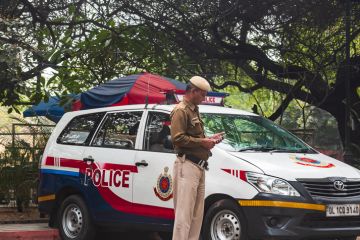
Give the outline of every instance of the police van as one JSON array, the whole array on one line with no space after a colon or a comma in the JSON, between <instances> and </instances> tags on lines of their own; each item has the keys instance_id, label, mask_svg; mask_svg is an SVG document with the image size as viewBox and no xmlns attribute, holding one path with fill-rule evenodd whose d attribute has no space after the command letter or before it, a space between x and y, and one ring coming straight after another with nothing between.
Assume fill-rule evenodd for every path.
<instances>
[{"instance_id":1,"label":"police van","mask_svg":"<svg viewBox=\"0 0 360 240\"><path fill-rule=\"evenodd\" d=\"M295 136L267 119L252 113L224 107L200 105L199 111L204 122L207 135L224 131L226 135L224 140L212 149L212 155L209 159L209 169L206 173L205 211L201 238L215 240L232 239L236 240L253 239L355 239L360 232L360 173L357 169L318 152ZM170 138L170 123L169 114L175 105L151 105L143 104L94 109L66 113L55 128L48 142L40 164L39 211L50 216L50 226L58 226L62 239L93 239L97 229L104 228L118 229L130 227L171 233L174 218L172 168L176 158Z\"/></svg>"}]
</instances>

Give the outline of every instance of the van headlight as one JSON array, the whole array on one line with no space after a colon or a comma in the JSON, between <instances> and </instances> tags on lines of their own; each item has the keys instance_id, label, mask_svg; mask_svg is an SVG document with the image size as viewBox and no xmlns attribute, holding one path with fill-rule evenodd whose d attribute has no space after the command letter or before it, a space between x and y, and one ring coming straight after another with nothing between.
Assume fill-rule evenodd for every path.
<instances>
[{"instance_id":1,"label":"van headlight","mask_svg":"<svg viewBox=\"0 0 360 240\"><path fill-rule=\"evenodd\" d=\"M265 175L257 173L249 172L245 172L246 180L246 181L252 185L261 192L269 193L274 194L290 196L300 196L299 192L292 186L286 181L282 179Z\"/></svg>"}]
</instances>

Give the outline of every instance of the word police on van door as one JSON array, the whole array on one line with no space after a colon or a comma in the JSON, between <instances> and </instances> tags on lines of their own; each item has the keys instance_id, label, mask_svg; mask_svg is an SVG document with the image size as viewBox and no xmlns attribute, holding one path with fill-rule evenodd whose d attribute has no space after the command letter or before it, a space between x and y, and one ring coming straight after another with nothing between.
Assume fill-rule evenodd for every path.
<instances>
[{"instance_id":1,"label":"word police on van door","mask_svg":"<svg viewBox=\"0 0 360 240\"><path fill-rule=\"evenodd\" d=\"M97 187L99 186L104 187L111 187L113 186L118 187L129 188L129 179L130 171L123 170L123 171L119 170L115 170L97 169L94 170L90 168L87 168L85 174L84 186L89 184L89 180L92 179L93 184Z\"/></svg>"}]
</instances>

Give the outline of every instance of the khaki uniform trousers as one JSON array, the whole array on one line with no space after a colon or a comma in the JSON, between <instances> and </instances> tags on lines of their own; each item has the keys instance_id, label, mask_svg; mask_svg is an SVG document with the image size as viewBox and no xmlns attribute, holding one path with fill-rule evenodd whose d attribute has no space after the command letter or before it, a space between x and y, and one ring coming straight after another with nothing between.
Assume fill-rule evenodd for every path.
<instances>
[{"instance_id":1,"label":"khaki uniform trousers","mask_svg":"<svg viewBox=\"0 0 360 240\"><path fill-rule=\"evenodd\" d=\"M173 174L174 178L173 183L174 208L175 212L175 219L172 240L198 240L199 238L202 224L204 209L205 181L205 171L198 166L188 160L186 160L182 157L178 157L175 162L173 170Z\"/></svg>"}]
</instances>

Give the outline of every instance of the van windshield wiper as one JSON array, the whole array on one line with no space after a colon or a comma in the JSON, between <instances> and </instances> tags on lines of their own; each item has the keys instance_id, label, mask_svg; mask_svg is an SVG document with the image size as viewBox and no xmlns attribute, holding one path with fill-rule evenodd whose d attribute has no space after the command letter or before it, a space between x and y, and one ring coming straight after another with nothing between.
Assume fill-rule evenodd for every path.
<instances>
[{"instance_id":1,"label":"van windshield wiper","mask_svg":"<svg viewBox=\"0 0 360 240\"><path fill-rule=\"evenodd\" d=\"M298 149L286 149L287 152L294 153L316 153L314 150L306 148L300 148Z\"/></svg>"},{"instance_id":2,"label":"van windshield wiper","mask_svg":"<svg viewBox=\"0 0 360 240\"><path fill-rule=\"evenodd\" d=\"M272 147L260 146L253 146L251 147L246 147L239 150L238 151L238 152L249 151L254 151L267 152L279 149L277 148Z\"/></svg>"},{"instance_id":3,"label":"van windshield wiper","mask_svg":"<svg viewBox=\"0 0 360 240\"><path fill-rule=\"evenodd\" d=\"M275 152L280 152L297 153L314 153L316 152L311 149L302 148L298 149L283 148L279 147L263 146L253 146L249 147L246 147L238 150L238 152L251 151L270 152L270 153Z\"/></svg>"}]
</instances>

